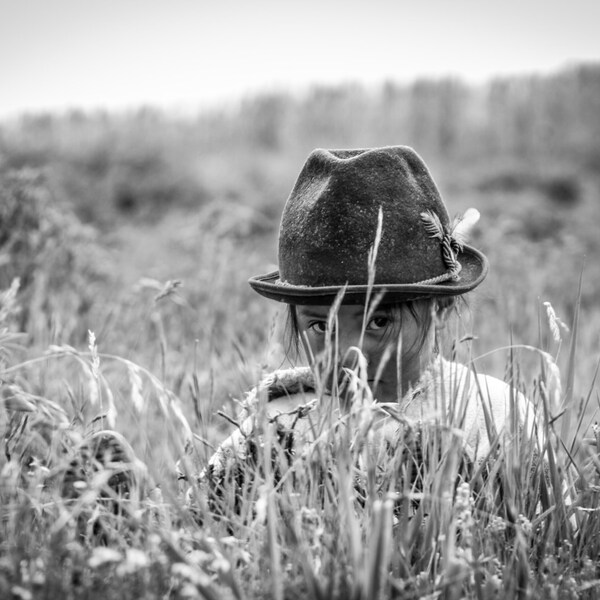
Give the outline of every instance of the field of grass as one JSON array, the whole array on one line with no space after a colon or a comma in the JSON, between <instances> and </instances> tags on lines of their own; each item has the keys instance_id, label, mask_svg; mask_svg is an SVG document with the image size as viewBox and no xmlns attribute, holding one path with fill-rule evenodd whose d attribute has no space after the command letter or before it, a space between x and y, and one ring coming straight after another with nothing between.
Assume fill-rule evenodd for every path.
<instances>
[{"instance_id":1,"label":"field of grass","mask_svg":"<svg viewBox=\"0 0 600 600\"><path fill-rule=\"evenodd\" d=\"M0 421L4 450L0 463L0 598L566 598L596 598L600 594L599 525L600 464L597 449L598 388L595 377L600 351L600 191L597 104L600 71L584 68L543 80L497 81L484 93L448 83L422 82L406 89L388 86L374 97L359 89L319 89L303 100L284 97L251 98L235 112L206 115L187 121L158 114L42 116L0 126ZM216 446L233 428L243 395L265 373L288 364L280 342L280 308L253 294L245 279L274 266L277 223L285 198L308 151L315 146L381 145L410 142L431 166L452 214L476 205L483 217L472 242L489 255L492 271L448 334L448 352L454 339L473 338L454 347L461 357L473 357L477 369L509 380L535 403L545 444L539 447L517 430L495 448L487 464L466 474L453 424L391 456L379 442L360 388L344 425L328 429L308 451L271 463L271 454L281 452L274 426L260 421L264 444L244 470L243 484L218 497L195 479ZM548 318L548 301L560 320ZM444 114L462 127L445 125Z\"/></svg>"}]
</instances>

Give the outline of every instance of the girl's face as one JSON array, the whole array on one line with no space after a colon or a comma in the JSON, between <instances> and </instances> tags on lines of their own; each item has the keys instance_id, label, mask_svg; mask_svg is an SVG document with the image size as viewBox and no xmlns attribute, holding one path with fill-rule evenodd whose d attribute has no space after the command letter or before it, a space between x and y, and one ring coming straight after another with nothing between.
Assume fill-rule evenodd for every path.
<instances>
[{"instance_id":1,"label":"girl's face","mask_svg":"<svg viewBox=\"0 0 600 600\"><path fill-rule=\"evenodd\" d=\"M331 333L332 346L336 344L340 363L346 366L354 366L356 354L347 350L352 347L360 347L368 363L368 381L375 399L382 402L397 402L399 392L403 394L418 381L424 368L430 363L433 354L434 330L426 311L431 309L429 303L422 304L416 303L418 319L406 308L378 309L372 314L363 331L364 305L341 305L333 324L334 329ZM296 311L298 329L307 354L317 357L324 352L328 335L327 326L330 306L308 306L298 305ZM402 352L398 362L398 347Z\"/></svg>"}]
</instances>

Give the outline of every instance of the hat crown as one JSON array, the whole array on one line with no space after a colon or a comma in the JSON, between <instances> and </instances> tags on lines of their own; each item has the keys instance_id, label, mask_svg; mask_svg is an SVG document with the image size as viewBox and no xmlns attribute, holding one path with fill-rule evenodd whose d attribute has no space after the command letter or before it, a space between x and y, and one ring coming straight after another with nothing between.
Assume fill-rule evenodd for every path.
<instances>
[{"instance_id":1,"label":"hat crown","mask_svg":"<svg viewBox=\"0 0 600 600\"><path fill-rule=\"evenodd\" d=\"M379 212L383 214L381 238L377 251L375 284L411 284L439 276L447 272L439 240L429 234L421 217L422 213L429 211L438 217L445 232L450 230L450 218L435 184L422 158L406 145L373 149L345 150L315 150L309 156L286 203L282 217L279 240L279 263L281 280L288 285L312 287L354 285L366 285L368 281L369 254L377 235Z\"/></svg>"}]
</instances>

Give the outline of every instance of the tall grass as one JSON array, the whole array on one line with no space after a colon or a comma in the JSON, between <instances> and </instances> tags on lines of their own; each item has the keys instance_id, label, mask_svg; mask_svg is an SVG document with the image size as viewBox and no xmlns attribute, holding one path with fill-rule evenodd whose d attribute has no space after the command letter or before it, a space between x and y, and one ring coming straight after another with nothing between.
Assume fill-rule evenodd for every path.
<instances>
[{"instance_id":1,"label":"tall grass","mask_svg":"<svg viewBox=\"0 0 600 600\"><path fill-rule=\"evenodd\" d=\"M310 598L486 598L501 597L596 598L599 594L600 433L597 427L598 261L587 260L581 294L575 294L581 254L597 255L598 183L591 154L566 152L564 189L549 195L548 186L562 185L543 157L533 160L534 175L506 165L506 173L489 172L490 154L465 139L467 155L485 165L460 164L442 177L441 186L463 209L472 204L482 208L485 234L476 239L492 260L493 273L476 297L472 330L459 324L447 351L463 353L479 372L491 369L533 402L539 436L530 436L513 421L506 437L496 438L493 420L487 419L492 446L486 462L472 466L461 452L460 422L448 422L437 431L411 430L394 411L372 405L360 368L354 380L352 409L341 416L310 411L315 432L295 454L286 451L293 414L272 421L264 411L258 413L253 460L240 462L236 482L217 490L196 478L225 434L237 428L240 395L266 371L285 362L283 351L267 357L272 310L246 292L244 279L273 261L274 229L283 199L306 150L323 143L322 126L313 135L290 109L291 126L281 140L290 152L259 151L251 134L241 146L235 140L236 120L213 123L214 138L205 148L196 138L210 135L210 117L194 128L151 119L83 119L80 129L65 121L60 153L52 130L44 137L37 126L4 130L2 163L30 164L36 148L40 165L49 165L50 194L39 174L2 175L0 198L0 421L4 452L0 460L0 598ZM337 118L327 135L333 146L364 140L365 123L345 134ZM380 122L386 135L371 133L373 142L407 140L403 123L390 132L387 117ZM85 218L96 218L105 227L101 234L75 220L65 199ZM405 432L392 453L381 420ZM571 331L545 323L548 299ZM75 140L90 139L85 127L95 129L91 147L74 157ZM321 115L306 109L307 118L330 120L326 102ZM575 154L589 166L570 169ZM143 217L157 215L170 206L161 223ZM242 110L239 121L255 126ZM503 152L512 156L512 137ZM152 131L153 149L144 144ZM378 103L370 109L380 119ZM48 147L39 151L40 135Z\"/></svg>"},{"instance_id":2,"label":"tall grass","mask_svg":"<svg viewBox=\"0 0 600 600\"><path fill-rule=\"evenodd\" d=\"M451 421L435 429L412 429L392 407L373 404L359 368L349 411L310 412L311 431L306 443L290 454L288 446L294 415L271 419L264 410L257 411L252 459L239 462L217 489L195 478L211 451L186 418L177 398L159 379L131 361L103 353L91 335L85 348L53 347L46 354L20 361L13 334L3 327L1 371L6 453L0 473L1 508L0 591L3 597L344 598L478 598L596 597L600 583L597 560L600 528L597 513L600 461L595 438L589 439L581 403L570 395L577 326L573 324L571 356L557 415L551 394L561 393L554 358L533 348L542 359L536 377L524 381L517 347L508 349L507 380L535 402L540 436L530 436L514 419L505 436L495 437L487 460L472 465L463 454L460 423ZM51 398L28 391L37 369L58 372L62 363L77 365L63 372L72 379L69 396ZM110 427L115 423L152 431L142 460L128 441ZM574 425L566 438L560 429L568 412ZM4 315L9 315L14 292L3 294ZM114 374L120 370L127 375L128 390ZM588 395L581 402L595 402L591 381ZM176 481L176 461L186 482ZM162 426L153 429L149 424L158 418Z\"/></svg>"}]
</instances>

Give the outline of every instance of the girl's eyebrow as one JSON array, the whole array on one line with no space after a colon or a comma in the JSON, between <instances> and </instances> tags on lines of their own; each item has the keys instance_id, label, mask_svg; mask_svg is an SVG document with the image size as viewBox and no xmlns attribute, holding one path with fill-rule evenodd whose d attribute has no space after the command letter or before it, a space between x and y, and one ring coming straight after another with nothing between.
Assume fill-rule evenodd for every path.
<instances>
[{"instance_id":1,"label":"girl's eyebrow","mask_svg":"<svg viewBox=\"0 0 600 600\"><path fill-rule=\"evenodd\" d=\"M320 319L327 320L329 314L327 310L327 312L321 312L309 310L301 310L303 311L298 311L299 315L310 318L316 318Z\"/></svg>"},{"instance_id":2,"label":"girl's eyebrow","mask_svg":"<svg viewBox=\"0 0 600 600\"><path fill-rule=\"evenodd\" d=\"M321 311L312 309L305 309L300 311L299 310L299 314L305 317L310 318L315 318L320 319L327 320L329 316L329 310L323 310ZM364 308L360 307L351 315L355 318L362 318L364 314ZM373 314L377 314L386 313L386 310L382 308L377 308Z\"/></svg>"}]
</instances>

